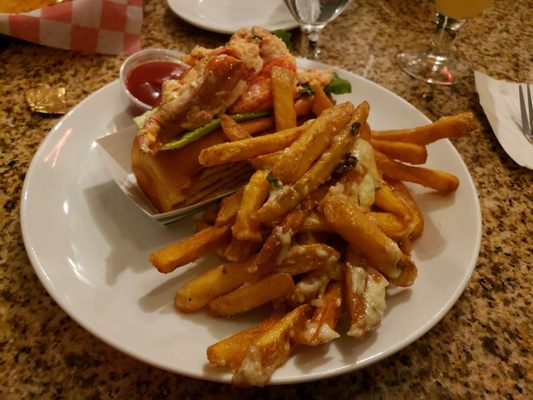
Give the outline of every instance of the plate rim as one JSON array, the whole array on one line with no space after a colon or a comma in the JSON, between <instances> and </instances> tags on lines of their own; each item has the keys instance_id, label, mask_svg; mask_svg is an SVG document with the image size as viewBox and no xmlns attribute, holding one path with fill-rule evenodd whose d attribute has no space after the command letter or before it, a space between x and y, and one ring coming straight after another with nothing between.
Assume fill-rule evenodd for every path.
<instances>
[{"instance_id":1,"label":"plate rim","mask_svg":"<svg viewBox=\"0 0 533 400\"><path fill-rule=\"evenodd\" d=\"M218 23L215 25L210 25L202 22L202 19L196 18L194 14L188 12L184 12L182 8L178 8L177 5L186 2L185 0L167 0L167 4L169 8L175 15L194 26L211 32L229 35L233 34L241 26L235 25L231 26L229 25L223 26ZM272 25L263 26L270 30L278 30L276 29L291 30L299 27L296 20L292 20Z\"/></svg>"},{"instance_id":2,"label":"plate rim","mask_svg":"<svg viewBox=\"0 0 533 400\"><path fill-rule=\"evenodd\" d=\"M28 167L21 192L20 219L23 242L31 264L39 279L48 293L67 315L88 332L111 347L129 356L145 363L170 372L198 379L224 383L229 383L228 374L207 376L201 371L195 373L184 370L171 369L165 364L141 354L137 351L115 341L96 330L77 313L71 307L56 290L52 282L47 278L44 266L35 252L31 244L27 212L27 200L32 171L37 163L48 142L53 140L53 132L60 130L63 123L93 98L98 97L101 93L112 89L113 85L118 85L118 79L105 85L91 94L81 101L57 122L40 144ZM290 377L274 376L269 385L279 385L308 382L332 377L367 367L394 354L410 345L431 330L449 311L457 301L464 291L474 271L479 254L482 235L482 218L478 192L470 172L460 154L450 141L446 139L448 147L455 155L461 167L465 173L474 195L473 199L476 212L476 231L475 246L466 266L465 273L452 295L428 321L410 334L406 339L372 357L361 365L353 364L348 364L326 371L311 371L307 373L303 373L296 379ZM383 86L366 78L339 67L333 66L336 71L349 74L355 79L364 81L372 86L393 96L407 105L426 119L430 121L423 113L405 99ZM300 58L298 62L304 62L305 66L328 66L328 65Z\"/></svg>"}]
</instances>

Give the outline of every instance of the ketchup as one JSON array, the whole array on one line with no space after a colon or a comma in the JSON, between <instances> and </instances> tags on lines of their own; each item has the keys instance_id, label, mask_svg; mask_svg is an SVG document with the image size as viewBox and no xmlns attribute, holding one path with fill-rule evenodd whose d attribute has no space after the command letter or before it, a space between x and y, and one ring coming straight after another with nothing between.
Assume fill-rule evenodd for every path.
<instances>
[{"instance_id":1,"label":"ketchup","mask_svg":"<svg viewBox=\"0 0 533 400\"><path fill-rule=\"evenodd\" d=\"M176 79L183 73L185 69L182 65L166 61L153 61L138 66L132 70L126 81L126 85L131 94L142 102L151 106L156 106L159 104L163 81L170 79Z\"/></svg>"}]
</instances>

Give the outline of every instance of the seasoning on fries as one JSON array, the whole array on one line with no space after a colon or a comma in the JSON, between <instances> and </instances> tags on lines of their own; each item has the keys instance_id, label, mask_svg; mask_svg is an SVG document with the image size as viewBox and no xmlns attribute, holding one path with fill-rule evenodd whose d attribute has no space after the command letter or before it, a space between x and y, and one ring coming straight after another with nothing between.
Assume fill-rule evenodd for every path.
<instances>
[{"instance_id":1,"label":"seasoning on fries","mask_svg":"<svg viewBox=\"0 0 533 400\"><path fill-rule=\"evenodd\" d=\"M276 60L259 72L253 86L271 88L266 96L252 99L256 108L246 108L252 98L245 95L230 107L237 112L272 109L275 127L267 131L251 133L225 114L220 117L223 131L215 141L197 151L199 164L206 168L245 162L255 170L242 188L206 210L194 235L155 251L149 259L160 272L167 273L208 253L216 253L223 260L221 264L194 278L176 292L175 305L180 312L189 313L207 308L213 316L226 318L265 307L272 307L272 315L256 326L237 333L207 347L208 362L233 373L233 384L240 386L262 386L268 383L274 371L295 352L307 346L316 346L345 335L360 339L369 331L377 328L385 314L388 286L410 287L415 283L417 268L411 256L411 244L424 232L424 217L405 182L418 184L444 195L454 192L459 187L459 180L451 174L421 166L427 160L427 144L443 138L454 138L477 129L477 121L468 113L443 118L436 122L415 128L390 131L373 131L368 122L371 105L364 101L356 105L349 102L337 104L320 83L322 79L331 78L331 73L299 72L286 60ZM302 98L297 98L296 81L312 75L306 82L316 95L307 102L306 114L301 112ZM203 52L193 53L188 57L191 65L200 62ZM342 329L339 323L343 318L347 323L348 329Z\"/></svg>"}]
</instances>

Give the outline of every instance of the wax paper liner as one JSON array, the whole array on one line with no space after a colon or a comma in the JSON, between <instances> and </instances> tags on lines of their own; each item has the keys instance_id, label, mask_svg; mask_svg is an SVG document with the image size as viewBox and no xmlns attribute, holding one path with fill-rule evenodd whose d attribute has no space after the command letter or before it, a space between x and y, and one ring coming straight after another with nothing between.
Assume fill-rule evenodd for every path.
<instances>
[{"instance_id":1,"label":"wax paper liner","mask_svg":"<svg viewBox=\"0 0 533 400\"><path fill-rule=\"evenodd\" d=\"M198 212L214 201L226 196L236 190L229 190L191 205L167 212L159 213L156 209L144 195L137 183L136 179L131 169L131 144L138 130L137 126L132 126L101 137L96 140L101 159L106 170L126 196L130 198L147 216L163 224L168 224Z\"/></svg>"}]
</instances>

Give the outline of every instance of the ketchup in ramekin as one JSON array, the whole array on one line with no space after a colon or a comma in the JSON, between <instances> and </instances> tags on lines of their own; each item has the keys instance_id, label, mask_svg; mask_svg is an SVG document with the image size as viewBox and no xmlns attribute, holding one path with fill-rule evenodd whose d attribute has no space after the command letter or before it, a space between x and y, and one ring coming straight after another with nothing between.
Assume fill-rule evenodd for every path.
<instances>
[{"instance_id":1,"label":"ketchup in ramekin","mask_svg":"<svg viewBox=\"0 0 533 400\"><path fill-rule=\"evenodd\" d=\"M190 67L179 60L180 53L171 50L163 49L146 49L138 52L129 57L122 65L120 71L120 79L122 87L129 99L131 111L136 115L141 114L151 109L159 104L163 82L168 79L176 79Z\"/></svg>"}]
</instances>

